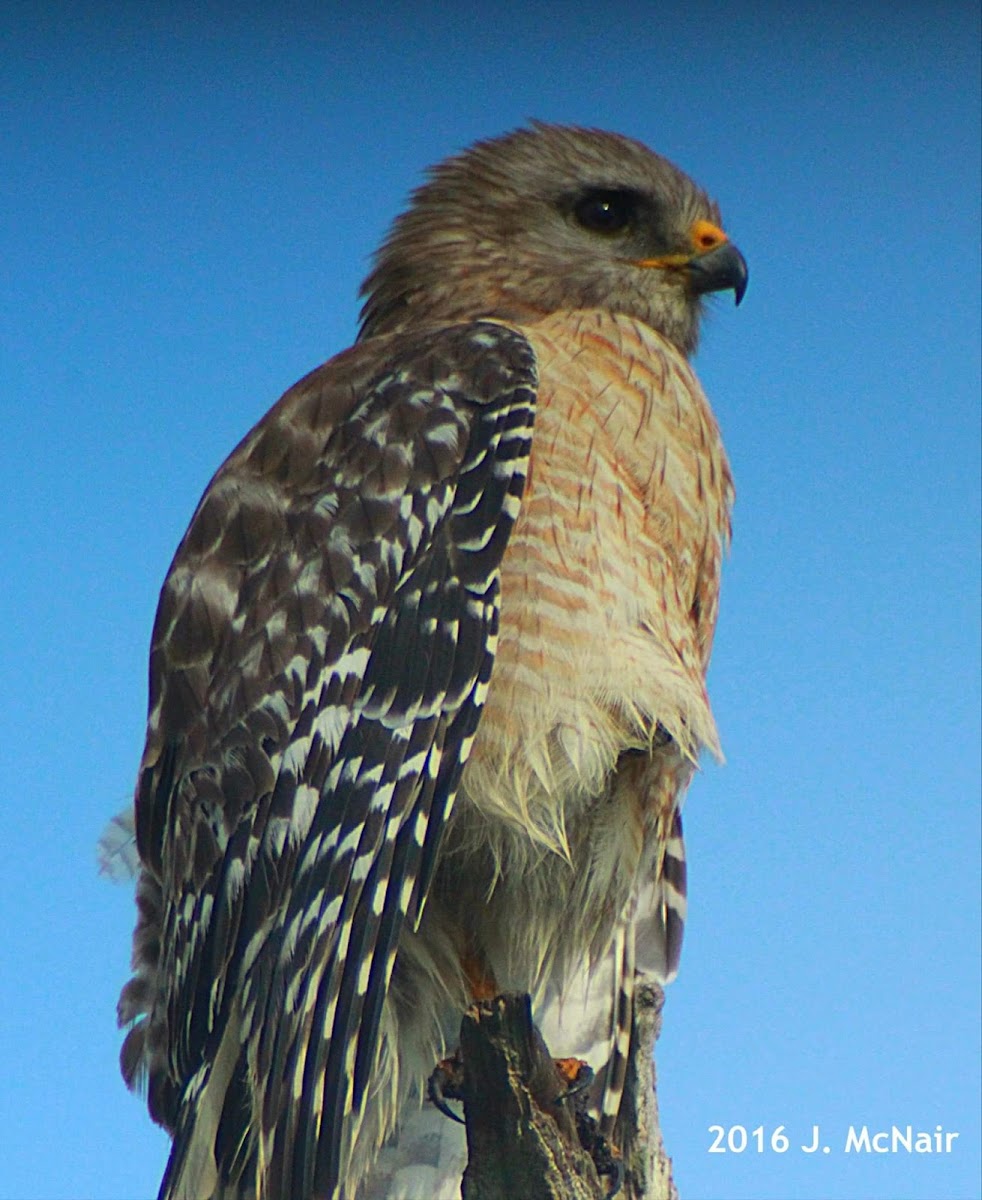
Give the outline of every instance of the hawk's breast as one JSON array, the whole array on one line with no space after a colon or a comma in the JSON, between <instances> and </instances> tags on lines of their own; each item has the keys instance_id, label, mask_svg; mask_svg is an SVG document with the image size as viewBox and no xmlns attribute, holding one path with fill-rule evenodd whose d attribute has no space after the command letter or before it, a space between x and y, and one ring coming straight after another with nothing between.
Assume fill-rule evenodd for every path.
<instances>
[{"instance_id":1,"label":"hawk's breast","mask_svg":"<svg viewBox=\"0 0 982 1200\"><path fill-rule=\"evenodd\" d=\"M520 330L534 348L540 379L528 483L502 566L500 638L488 698L464 780L465 794L488 814L534 824L537 808L597 795L620 753L650 746L659 724L693 760L703 747L718 754L718 741L703 681L717 608L721 556L728 536L732 483L716 422L696 378L682 356L656 332L632 319L594 310L557 314Z\"/></svg>"}]
</instances>

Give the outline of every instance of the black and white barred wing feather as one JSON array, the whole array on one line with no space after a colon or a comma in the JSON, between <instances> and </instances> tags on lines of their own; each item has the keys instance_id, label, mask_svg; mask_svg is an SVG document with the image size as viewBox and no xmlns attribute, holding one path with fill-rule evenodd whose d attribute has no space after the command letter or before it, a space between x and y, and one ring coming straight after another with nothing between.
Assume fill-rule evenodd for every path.
<instances>
[{"instance_id":1,"label":"black and white barred wing feather","mask_svg":"<svg viewBox=\"0 0 982 1200\"><path fill-rule=\"evenodd\" d=\"M536 382L532 354L523 337L496 324L478 323L369 340L340 356L292 388L232 454L205 493L164 585L153 638L148 735L135 804L142 863L134 976L120 999L120 1021L135 1021L122 1051L128 1079L147 1073L152 1114L175 1134L161 1196L235 1195L257 1187L266 1199L333 1194L341 1182L379 1047L379 1022L402 923L419 919L441 835L478 722L493 662L498 622L498 566L520 503L528 461Z\"/></svg>"}]
</instances>

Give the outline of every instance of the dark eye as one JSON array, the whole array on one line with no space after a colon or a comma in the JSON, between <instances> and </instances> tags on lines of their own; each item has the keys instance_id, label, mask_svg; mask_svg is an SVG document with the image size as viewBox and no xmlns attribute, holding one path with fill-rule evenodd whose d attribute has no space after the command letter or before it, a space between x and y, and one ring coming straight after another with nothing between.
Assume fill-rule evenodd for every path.
<instances>
[{"instance_id":1,"label":"dark eye","mask_svg":"<svg viewBox=\"0 0 982 1200\"><path fill-rule=\"evenodd\" d=\"M573 215L580 225L593 232L604 234L614 234L622 231L632 224L637 210L637 198L632 192L621 190L596 190L589 193L577 201L573 208Z\"/></svg>"}]
</instances>

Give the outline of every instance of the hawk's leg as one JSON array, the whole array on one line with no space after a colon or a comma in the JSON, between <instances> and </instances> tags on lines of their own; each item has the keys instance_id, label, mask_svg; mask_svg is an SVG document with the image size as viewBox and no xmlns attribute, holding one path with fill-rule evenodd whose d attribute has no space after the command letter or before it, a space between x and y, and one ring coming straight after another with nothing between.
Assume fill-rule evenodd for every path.
<instances>
[{"instance_id":1,"label":"hawk's leg","mask_svg":"<svg viewBox=\"0 0 982 1200\"><path fill-rule=\"evenodd\" d=\"M448 1100L463 1101L464 1068L459 1048L453 1055L438 1062L427 1080L427 1096L440 1112L454 1121L465 1123L449 1106ZM492 1001L498 994L499 990L494 974L482 954L471 945L461 956L461 965L472 999L476 1003ZM585 1060L569 1057L553 1059L553 1064L565 1086L553 1103L561 1104L586 1091L595 1080L595 1072Z\"/></svg>"},{"instance_id":2,"label":"hawk's leg","mask_svg":"<svg viewBox=\"0 0 982 1200\"><path fill-rule=\"evenodd\" d=\"M448 1100L463 1102L464 1067L459 1048L453 1055L438 1062L427 1080L427 1096L442 1114L459 1123L466 1123L449 1105ZM562 1104L585 1093L594 1081L596 1073L587 1061L568 1057L552 1059L558 1075L566 1082L566 1087L555 1099L555 1104ZM578 1121L580 1113L575 1109Z\"/></svg>"},{"instance_id":3,"label":"hawk's leg","mask_svg":"<svg viewBox=\"0 0 982 1200\"><path fill-rule=\"evenodd\" d=\"M464 1101L469 1156L468 1175L479 1179L489 1172L501 1179L532 1170L572 1169L575 1162L590 1158L598 1175L607 1181L607 1196L614 1196L621 1188L623 1172L619 1155L600 1133L596 1121L587 1113L593 1071L579 1059L553 1060L532 1020L530 998L526 995L501 995L490 1001L477 1002L466 1012L461 1029L461 1050L451 1058L440 1063L429 1079L430 1098L455 1121L460 1119L447 1105L448 1098Z\"/></svg>"},{"instance_id":4,"label":"hawk's leg","mask_svg":"<svg viewBox=\"0 0 982 1200\"><path fill-rule=\"evenodd\" d=\"M450 1119L463 1124L464 1120L446 1103L450 1100L462 1102L464 1074L463 1063L459 1048L452 1055L438 1062L427 1080L427 1096L438 1110ZM468 945L461 955L460 963L473 1002L492 1000L498 992L498 987L493 973L483 956L472 945Z\"/></svg>"}]
</instances>

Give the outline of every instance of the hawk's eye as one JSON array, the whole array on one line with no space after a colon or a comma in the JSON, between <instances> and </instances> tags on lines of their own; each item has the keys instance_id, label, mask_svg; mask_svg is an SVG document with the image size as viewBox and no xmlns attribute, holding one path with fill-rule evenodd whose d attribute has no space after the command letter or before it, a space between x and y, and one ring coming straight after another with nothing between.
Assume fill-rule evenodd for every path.
<instances>
[{"instance_id":1,"label":"hawk's eye","mask_svg":"<svg viewBox=\"0 0 982 1200\"><path fill-rule=\"evenodd\" d=\"M589 193L574 204L573 213L579 224L590 231L605 234L613 234L621 232L631 224L636 214L637 206L637 199L634 193L624 190L597 190Z\"/></svg>"}]
</instances>

